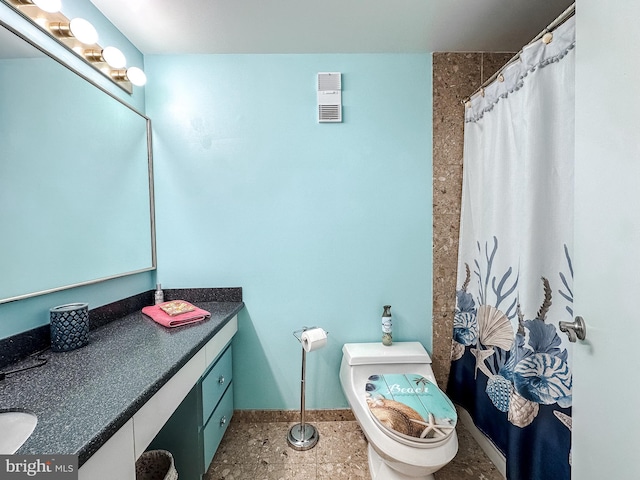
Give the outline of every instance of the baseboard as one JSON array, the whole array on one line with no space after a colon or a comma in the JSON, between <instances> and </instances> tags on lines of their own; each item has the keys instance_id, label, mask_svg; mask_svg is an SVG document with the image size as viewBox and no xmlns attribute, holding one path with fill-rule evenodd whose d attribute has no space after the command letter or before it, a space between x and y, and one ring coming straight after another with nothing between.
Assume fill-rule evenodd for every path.
<instances>
[{"instance_id":1,"label":"baseboard","mask_svg":"<svg viewBox=\"0 0 640 480\"><path fill-rule=\"evenodd\" d=\"M502 454L489 438L480 431L475 425L470 414L464 409L457 405L457 407L459 418L483 451L501 474L506 478L506 462L505 458Z\"/></svg>"},{"instance_id":2,"label":"baseboard","mask_svg":"<svg viewBox=\"0 0 640 480\"><path fill-rule=\"evenodd\" d=\"M241 422L265 423L272 422L296 422L300 421L301 415L300 410L234 410L234 420ZM305 410L305 422L342 421L355 421L355 417L350 409L325 409L321 410Z\"/></svg>"}]
</instances>

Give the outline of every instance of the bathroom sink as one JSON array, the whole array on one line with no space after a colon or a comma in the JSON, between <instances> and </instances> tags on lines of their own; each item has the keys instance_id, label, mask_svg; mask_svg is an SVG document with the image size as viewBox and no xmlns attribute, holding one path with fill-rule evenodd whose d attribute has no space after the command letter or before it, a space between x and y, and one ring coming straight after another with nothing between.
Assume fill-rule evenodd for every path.
<instances>
[{"instance_id":1,"label":"bathroom sink","mask_svg":"<svg viewBox=\"0 0 640 480\"><path fill-rule=\"evenodd\" d=\"M31 435L37 423L37 416L31 413L22 411L0 411L0 432L3 432L0 436L0 454L14 454L24 443Z\"/></svg>"}]
</instances>

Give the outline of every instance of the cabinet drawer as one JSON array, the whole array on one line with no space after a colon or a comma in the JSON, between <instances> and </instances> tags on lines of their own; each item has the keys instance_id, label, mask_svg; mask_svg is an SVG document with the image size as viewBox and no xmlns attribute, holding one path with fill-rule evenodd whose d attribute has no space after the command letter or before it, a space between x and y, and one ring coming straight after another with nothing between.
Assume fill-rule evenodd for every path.
<instances>
[{"instance_id":1,"label":"cabinet drawer","mask_svg":"<svg viewBox=\"0 0 640 480\"><path fill-rule=\"evenodd\" d=\"M231 384L217 407L202 430L204 451L204 458L203 473L207 470L233 415L233 384Z\"/></svg>"},{"instance_id":2,"label":"cabinet drawer","mask_svg":"<svg viewBox=\"0 0 640 480\"><path fill-rule=\"evenodd\" d=\"M232 350L230 345L202 380L202 420L204 425L232 380Z\"/></svg>"}]
</instances>

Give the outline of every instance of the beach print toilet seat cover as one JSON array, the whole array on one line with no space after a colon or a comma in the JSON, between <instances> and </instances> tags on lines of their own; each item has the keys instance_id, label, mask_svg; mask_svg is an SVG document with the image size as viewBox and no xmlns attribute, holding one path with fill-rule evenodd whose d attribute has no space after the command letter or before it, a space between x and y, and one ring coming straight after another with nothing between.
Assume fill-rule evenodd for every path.
<instances>
[{"instance_id":1,"label":"beach print toilet seat cover","mask_svg":"<svg viewBox=\"0 0 640 480\"><path fill-rule=\"evenodd\" d=\"M373 418L386 432L412 442L425 443L434 443L443 441L453 433L457 422L457 414L454 406L448 398L433 382L419 374L383 374L370 376L366 384L366 400Z\"/></svg>"}]
</instances>

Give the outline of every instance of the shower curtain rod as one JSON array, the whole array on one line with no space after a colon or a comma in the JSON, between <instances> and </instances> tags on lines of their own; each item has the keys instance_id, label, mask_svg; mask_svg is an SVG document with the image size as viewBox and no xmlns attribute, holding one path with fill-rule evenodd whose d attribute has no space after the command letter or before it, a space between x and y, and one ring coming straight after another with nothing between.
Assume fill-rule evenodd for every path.
<instances>
[{"instance_id":1,"label":"shower curtain rod","mask_svg":"<svg viewBox=\"0 0 640 480\"><path fill-rule=\"evenodd\" d=\"M534 38L525 46L527 46L537 41L561 25L575 14L575 2L569 7L552 22ZM522 52L522 49L517 53L489 78L485 81L470 95L461 100L461 104L465 105L470 101L472 97L482 90L487 86L497 79L504 69L519 59Z\"/></svg>"}]
</instances>

